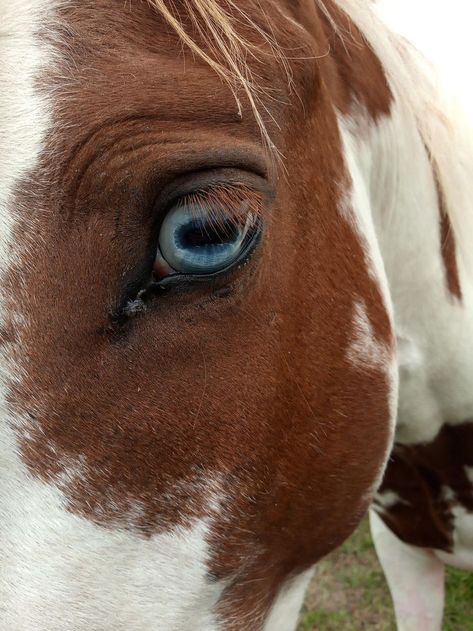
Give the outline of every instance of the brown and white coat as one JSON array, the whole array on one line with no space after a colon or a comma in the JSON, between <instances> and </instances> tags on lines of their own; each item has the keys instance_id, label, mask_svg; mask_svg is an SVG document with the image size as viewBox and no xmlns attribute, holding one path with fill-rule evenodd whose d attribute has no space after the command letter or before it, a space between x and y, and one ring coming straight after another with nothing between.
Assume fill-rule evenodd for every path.
<instances>
[{"instance_id":1,"label":"brown and white coat","mask_svg":"<svg viewBox=\"0 0 473 631\"><path fill-rule=\"evenodd\" d=\"M377 58L376 40L370 41L357 3L274 0L238 2L238 30L248 43L246 62L258 84L258 103L264 126L281 157L269 153L247 92L231 86L200 57L189 53L157 2L22 0L14 5L0 0L0 95L1 336L0 525L3 557L0 566L1 628L15 631L54 630L285 631L293 628L312 566L350 534L368 507L381 479L392 443L400 381L399 447L390 463L378 505L382 517L400 538L410 543L401 509L411 501L395 477L401 461L417 469L429 448L411 446L459 436L471 408L472 373L463 349L473 337L470 290L453 246L442 245L442 226L453 220L448 208L442 215L443 169L438 182L415 117L400 99L386 60ZM124 308L153 272L157 227L162 221L170 191L200 187L204 178L209 188L217 183L251 192L259 201L263 238L249 262L210 283L189 283L157 295L132 317ZM188 18L193 7L213 7L212 1L168 3L201 50L214 55L207 23ZM462 501L453 480L449 479L449 523ZM446 550L455 553L452 530ZM230 13L237 5L221 2Z\"/></svg>"}]
</instances>

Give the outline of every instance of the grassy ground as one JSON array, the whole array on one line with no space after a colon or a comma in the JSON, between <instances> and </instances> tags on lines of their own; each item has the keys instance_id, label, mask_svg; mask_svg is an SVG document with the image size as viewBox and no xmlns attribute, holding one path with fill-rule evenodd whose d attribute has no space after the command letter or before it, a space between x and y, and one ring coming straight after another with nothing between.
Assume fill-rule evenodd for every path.
<instances>
[{"instance_id":1,"label":"grassy ground","mask_svg":"<svg viewBox=\"0 0 473 631\"><path fill-rule=\"evenodd\" d=\"M304 609L301 616L298 631L395 631L394 617L389 592L381 569L377 560L369 532L367 520L365 520L351 538L339 549L318 565L318 571L308 592ZM447 583L446 610L443 631L473 631L473 574L449 569Z\"/></svg>"}]
</instances>

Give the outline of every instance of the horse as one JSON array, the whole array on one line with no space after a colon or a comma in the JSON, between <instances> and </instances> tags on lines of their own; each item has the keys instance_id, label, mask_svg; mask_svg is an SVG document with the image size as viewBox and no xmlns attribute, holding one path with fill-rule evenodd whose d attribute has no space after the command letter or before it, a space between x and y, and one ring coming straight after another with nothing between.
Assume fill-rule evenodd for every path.
<instances>
[{"instance_id":1,"label":"horse","mask_svg":"<svg viewBox=\"0 0 473 631\"><path fill-rule=\"evenodd\" d=\"M1 629L12 631L151 631L291 631L316 563L351 534L376 497L371 518L375 542L391 586L400 629L439 629L441 609L419 593L424 582L441 594L441 562L471 565L471 501L472 359L468 344L473 337L470 228L472 146L466 123L442 96L417 53L383 24L369 0L80 0L0 0L1 429L0 434Z\"/></svg>"}]
</instances>

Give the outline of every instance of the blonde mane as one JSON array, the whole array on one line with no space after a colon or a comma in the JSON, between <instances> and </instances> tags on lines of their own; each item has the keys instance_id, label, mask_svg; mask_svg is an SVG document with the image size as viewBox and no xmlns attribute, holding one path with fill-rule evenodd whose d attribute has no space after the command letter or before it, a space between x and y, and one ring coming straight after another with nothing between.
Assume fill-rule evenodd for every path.
<instances>
[{"instance_id":1,"label":"blonde mane","mask_svg":"<svg viewBox=\"0 0 473 631\"><path fill-rule=\"evenodd\" d=\"M259 35L262 42L282 65L290 83L290 70L285 57L275 38L260 27L232 0L221 2L217 0L183 0L184 9L196 33L208 43L209 53L200 47L186 30L172 3L167 0L148 0L175 31L184 45L190 49L192 53L206 62L231 89L238 107L238 114L242 117L242 103L239 95L242 89L249 103L265 144L271 152L277 152L268 132L261 109L265 110L269 117L261 96L264 92L254 79L246 60L248 56L259 57L264 54L261 48L243 37L237 28L237 24L247 26ZM226 5L227 9L221 5Z\"/></svg>"},{"instance_id":2,"label":"blonde mane","mask_svg":"<svg viewBox=\"0 0 473 631\"><path fill-rule=\"evenodd\" d=\"M446 207L463 262L473 278L473 178L473 127L459 104L447 91L440 88L440 81L433 68L419 52L399 35L390 30L378 14L376 0L333 0L359 29L382 64L395 99L414 115L420 133L431 157L446 203ZM257 31L275 56L281 61L289 76L289 68L275 38L264 31L232 0L182 0L185 10L196 32L209 43L209 53L205 52L188 33L169 0L149 0L192 52L209 64L230 87L235 97L241 115L242 106L239 95L242 89L251 107L265 143L270 150L275 150L263 119L261 91L251 74L246 58L261 55L261 50L240 35L237 26L243 24ZM314 0L329 19L335 31L337 26L323 0ZM338 32L342 38L350 35Z\"/></svg>"}]
</instances>

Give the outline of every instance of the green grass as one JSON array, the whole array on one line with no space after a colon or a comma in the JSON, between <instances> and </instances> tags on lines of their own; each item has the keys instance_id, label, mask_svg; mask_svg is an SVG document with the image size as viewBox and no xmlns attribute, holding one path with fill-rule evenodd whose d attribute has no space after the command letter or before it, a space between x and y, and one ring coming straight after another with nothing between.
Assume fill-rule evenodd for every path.
<instances>
[{"instance_id":1,"label":"green grass","mask_svg":"<svg viewBox=\"0 0 473 631\"><path fill-rule=\"evenodd\" d=\"M449 569L447 578L446 605L444 624L445 631L473 631L473 574L460 571L456 569Z\"/></svg>"},{"instance_id":2,"label":"green grass","mask_svg":"<svg viewBox=\"0 0 473 631\"><path fill-rule=\"evenodd\" d=\"M371 540L367 520L364 520L357 530L343 546L320 563L313 582L309 589L297 631L396 631L393 610L388 588ZM446 604L443 631L473 631L473 574L449 568L447 578Z\"/></svg>"},{"instance_id":3,"label":"green grass","mask_svg":"<svg viewBox=\"0 0 473 631\"><path fill-rule=\"evenodd\" d=\"M299 631L310 631L315 628L329 629L335 631L339 629L341 624L345 625L349 624L350 614L346 611L330 612L323 610L318 611L313 611L306 614L300 624Z\"/></svg>"}]
</instances>

